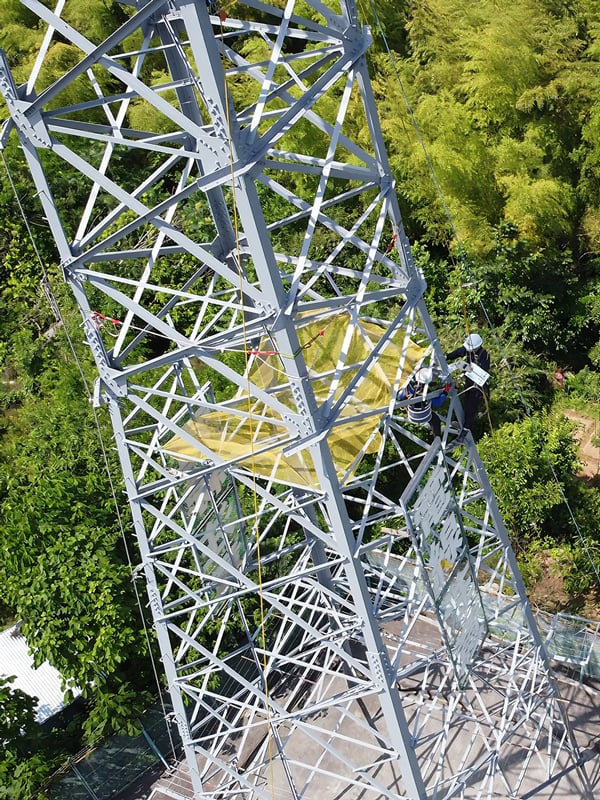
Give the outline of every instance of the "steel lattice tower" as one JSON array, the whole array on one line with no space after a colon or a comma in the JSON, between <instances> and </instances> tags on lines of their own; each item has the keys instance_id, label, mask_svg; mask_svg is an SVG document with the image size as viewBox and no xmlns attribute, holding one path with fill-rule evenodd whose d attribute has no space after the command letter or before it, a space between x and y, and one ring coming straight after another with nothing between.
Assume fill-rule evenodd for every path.
<instances>
[{"instance_id":1,"label":"steel lattice tower","mask_svg":"<svg viewBox=\"0 0 600 800\"><path fill-rule=\"evenodd\" d=\"M455 389L445 409L442 440L409 423L399 391L423 363L444 377L448 367L423 301L424 278L416 268L403 229L366 66L370 32L359 23L353 0L294 0L278 5L252 0L236 5L228 17L198 0L127 0L121 26L99 43L89 41L69 24L69 0L51 10L35 0L22 1L49 29L27 85L16 88L4 57L0 83L11 116L2 139L17 131L97 364L96 400L110 411L168 684L196 798L497 798L538 796L564 786L565 798L586 796L585 776L487 477L471 439L454 451L448 447L463 417ZM76 229L65 226L53 184L58 172L84 184L87 194ZM54 84L42 86L43 62L57 39L68 49L70 67ZM72 85L87 100L72 105Z\"/></svg>"}]
</instances>

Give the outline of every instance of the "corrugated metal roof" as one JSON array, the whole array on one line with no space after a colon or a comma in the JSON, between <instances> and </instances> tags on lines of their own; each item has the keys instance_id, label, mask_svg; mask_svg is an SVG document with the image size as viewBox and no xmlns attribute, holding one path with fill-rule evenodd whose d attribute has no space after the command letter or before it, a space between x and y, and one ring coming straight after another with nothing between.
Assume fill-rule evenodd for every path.
<instances>
[{"instance_id":1,"label":"corrugated metal roof","mask_svg":"<svg viewBox=\"0 0 600 800\"><path fill-rule=\"evenodd\" d=\"M39 698L36 711L37 721L41 723L65 707L64 694L61 688L61 674L47 662L36 669L33 664L33 659L29 653L26 639L20 633L16 625L0 633L0 675L9 676L15 676L15 680L11 684L13 688L18 688L30 696ZM80 694L80 690L75 690L74 695Z\"/></svg>"}]
</instances>

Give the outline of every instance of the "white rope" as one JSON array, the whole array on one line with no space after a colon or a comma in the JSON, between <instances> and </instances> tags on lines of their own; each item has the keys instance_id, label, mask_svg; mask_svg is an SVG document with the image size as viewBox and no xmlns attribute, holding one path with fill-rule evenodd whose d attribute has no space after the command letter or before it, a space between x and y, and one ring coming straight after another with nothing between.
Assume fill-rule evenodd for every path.
<instances>
[{"instance_id":1,"label":"white rope","mask_svg":"<svg viewBox=\"0 0 600 800\"><path fill-rule=\"evenodd\" d=\"M431 177L441 202L451 230L457 244L461 262L468 280L478 284L471 270L469 262L459 237L450 211L425 144L423 136L413 111L392 51L389 46L381 21L373 0L369 1L383 42L409 113L411 121L425 157ZM511 367L504 348L494 325L482 300L478 298L478 304L485 319L500 354L502 362L506 365L511 383L528 418L535 423L535 418L525 398L514 372ZM558 487L561 499L567 510L597 581L600 587L600 572L590 553L590 549L583 534L550 458L547 448L543 444L542 452L551 471L554 480Z\"/></svg>"},{"instance_id":2,"label":"white rope","mask_svg":"<svg viewBox=\"0 0 600 800\"><path fill-rule=\"evenodd\" d=\"M164 704L163 693L153 653L149 634L143 611L143 607L135 578L135 573L123 521L111 472L100 421L95 407L92 401L93 395L88 385L84 370L73 343L56 297L53 292L49 277L36 243L3 152L0 151L3 164L17 204L42 272L48 301L53 314L57 315L65 333L66 339L79 373L92 409L104 466L108 480L120 531L124 546L132 583L142 623L147 647L170 742L173 758L176 758L176 750L168 721L168 715Z\"/></svg>"}]
</instances>

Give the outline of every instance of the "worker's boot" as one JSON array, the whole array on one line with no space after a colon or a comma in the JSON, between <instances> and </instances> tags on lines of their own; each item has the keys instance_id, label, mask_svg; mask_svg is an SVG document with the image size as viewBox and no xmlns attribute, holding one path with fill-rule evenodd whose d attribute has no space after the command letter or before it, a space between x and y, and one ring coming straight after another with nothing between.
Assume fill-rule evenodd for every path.
<instances>
[{"instance_id":1,"label":"worker's boot","mask_svg":"<svg viewBox=\"0 0 600 800\"><path fill-rule=\"evenodd\" d=\"M455 440L449 444L447 448L448 452L452 452L456 448L463 444L465 440L466 436L469 430L463 427Z\"/></svg>"}]
</instances>

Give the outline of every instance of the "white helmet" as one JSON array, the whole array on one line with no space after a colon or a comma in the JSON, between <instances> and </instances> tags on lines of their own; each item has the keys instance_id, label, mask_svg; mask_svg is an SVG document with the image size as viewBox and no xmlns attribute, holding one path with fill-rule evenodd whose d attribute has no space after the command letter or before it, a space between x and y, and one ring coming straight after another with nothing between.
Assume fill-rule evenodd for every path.
<instances>
[{"instance_id":1,"label":"white helmet","mask_svg":"<svg viewBox=\"0 0 600 800\"><path fill-rule=\"evenodd\" d=\"M472 333L465 338L464 344L464 348L469 352L474 351L478 349L482 346L483 342L482 337L476 333Z\"/></svg>"},{"instance_id":2,"label":"white helmet","mask_svg":"<svg viewBox=\"0 0 600 800\"><path fill-rule=\"evenodd\" d=\"M433 377L433 370L429 367L421 367L415 374L415 378L418 384L429 384Z\"/></svg>"}]
</instances>

